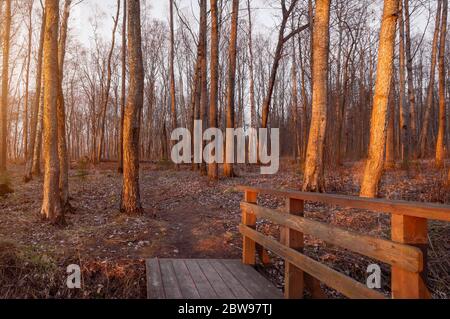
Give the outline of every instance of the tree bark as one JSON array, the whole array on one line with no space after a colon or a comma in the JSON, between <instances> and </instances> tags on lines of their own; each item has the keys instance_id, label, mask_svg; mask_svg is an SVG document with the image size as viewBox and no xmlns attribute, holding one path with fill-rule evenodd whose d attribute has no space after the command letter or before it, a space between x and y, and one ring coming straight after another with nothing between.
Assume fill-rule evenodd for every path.
<instances>
[{"instance_id":1,"label":"tree bark","mask_svg":"<svg viewBox=\"0 0 450 319\"><path fill-rule=\"evenodd\" d=\"M123 0L123 10L122 33L122 46L121 67L122 65L121 72L121 107L120 130L119 152L118 167L118 171L121 175L123 172L123 145L124 127L124 123L126 96L126 58L127 42L126 38L127 26L127 0Z\"/></svg>"},{"instance_id":2,"label":"tree bark","mask_svg":"<svg viewBox=\"0 0 450 319\"><path fill-rule=\"evenodd\" d=\"M408 91L409 101L410 123L410 147L409 151L410 155L415 153L415 149L417 141L417 122L415 94L414 84L413 63L413 58L411 52L411 32L410 23L409 0L404 0L404 9L403 7L404 15L405 37L405 47L406 61L407 73Z\"/></svg>"},{"instance_id":3,"label":"tree bark","mask_svg":"<svg viewBox=\"0 0 450 319\"><path fill-rule=\"evenodd\" d=\"M200 37L199 41L200 45L200 70L201 75L200 86L200 118L202 121L202 136L207 122L207 113L208 95L207 88L208 84L207 73L207 0L200 0ZM207 175L207 167L203 159L200 165L200 171L201 175ZM205 144L202 138L202 149L204 149Z\"/></svg>"},{"instance_id":4,"label":"tree bark","mask_svg":"<svg viewBox=\"0 0 450 319\"><path fill-rule=\"evenodd\" d=\"M237 53L237 33L239 10L239 0L233 0L232 5L232 15L231 30L229 50L228 75L227 96L227 103L226 126L228 128L235 128L235 85ZM224 165L224 177L235 177L233 163L229 163L227 159L231 158L230 154L235 152L233 148L232 150L227 143L225 151L226 153L225 157L226 159Z\"/></svg>"},{"instance_id":5,"label":"tree bark","mask_svg":"<svg viewBox=\"0 0 450 319\"><path fill-rule=\"evenodd\" d=\"M361 197L376 197L378 191L378 187L383 169L385 150L387 109L393 72L394 55L395 39L399 5L399 0L385 0L384 3L383 15L379 40L380 38L378 57L377 76L372 111L369 150L368 159L366 165L360 193Z\"/></svg>"},{"instance_id":6,"label":"tree bark","mask_svg":"<svg viewBox=\"0 0 450 319\"><path fill-rule=\"evenodd\" d=\"M107 77L106 82L105 89L103 93L103 100L102 98L103 103L101 117L100 133L100 137L97 152L96 161L99 162L102 160L102 154L104 142L105 127L107 108L109 101L111 85L112 72L112 68L111 64L114 51L115 43L115 35L118 23L120 11L120 1L122 0L117 0L117 11L115 19L114 17L114 22L112 34L112 41L110 50L108 54L107 67Z\"/></svg>"},{"instance_id":7,"label":"tree bark","mask_svg":"<svg viewBox=\"0 0 450 319\"><path fill-rule=\"evenodd\" d=\"M31 59L32 37L33 36L32 17L34 0L30 0L28 10L28 43L26 65L25 92L25 96L23 116L23 137L24 155L24 159L26 163L28 159L28 131L29 125L28 121L29 115L28 116L29 110L29 91L30 69Z\"/></svg>"},{"instance_id":8,"label":"tree bark","mask_svg":"<svg viewBox=\"0 0 450 319\"><path fill-rule=\"evenodd\" d=\"M178 127L177 112L176 100L175 79L174 61L175 57L175 40L174 27L173 0L169 0L170 4L169 6L170 8L170 96L171 110L172 130L174 130ZM172 141L172 145L175 145L176 141Z\"/></svg>"},{"instance_id":9,"label":"tree bark","mask_svg":"<svg viewBox=\"0 0 450 319\"><path fill-rule=\"evenodd\" d=\"M7 165L7 136L8 132L7 127L8 106L9 88L9 72L10 44L11 22L12 17L11 14L11 0L5 0L5 6L3 28L3 42L2 85L2 90L0 112L0 124L1 128L0 131L0 174L6 173Z\"/></svg>"},{"instance_id":10,"label":"tree bark","mask_svg":"<svg viewBox=\"0 0 450 319\"><path fill-rule=\"evenodd\" d=\"M28 155L25 171L24 181L29 182L32 178L33 163L35 154L37 135L38 122L41 96L42 76L43 45L44 41L45 25L46 18L45 17L45 10L43 10L39 44L38 53L37 63L36 68L35 91L30 129L30 135L28 149Z\"/></svg>"},{"instance_id":11,"label":"tree bark","mask_svg":"<svg viewBox=\"0 0 450 319\"><path fill-rule=\"evenodd\" d=\"M58 124L58 150L60 170L59 185L62 205L63 209L70 209L69 198L69 159L67 149L66 117L64 96L63 89L64 64L68 27L68 23L70 15L70 8L72 0L66 0L64 6L63 21L62 19L58 51L58 80L59 86L57 110Z\"/></svg>"},{"instance_id":12,"label":"tree bark","mask_svg":"<svg viewBox=\"0 0 450 319\"><path fill-rule=\"evenodd\" d=\"M418 156L422 158L426 156L427 150L427 143L429 128L430 117L433 105L435 80L435 76L437 55L439 34L442 6L442 1L438 1L438 5L436 14L436 18L434 34L432 46L431 61L430 73L426 101L425 109L425 113L423 117L422 126L419 139L419 152Z\"/></svg>"},{"instance_id":13,"label":"tree bark","mask_svg":"<svg viewBox=\"0 0 450 319\"><path fill-rule=\"evenodd\" d=\"M400 117L399 121L400 129L400 138L401 142L400 149L400 158L401 158L403 167L407 167L409 158L409 117L407 109L406 100L406 77L405 70L406 72L405 51L405 33L404 28L403 9L402 0L399 0L399 10L400 12L398 21L399 37L399 81L400 79L399 88L399 109Z\"/></svg>"},{"instance_id":14,"label":"tree bark","mask_svg":"<svg viewBox=\"0 0 450 319\"><path fill-rule=\"evenodd\" d=\"M211 12L211 61L210 70L211 74L210 95L210 112L209 116L210 124L209 122L211 128L218 128L217 110L218 98L218 75L219 53L219 32L218 11L218 7L217 0L210 0ZM217 161L209 164L208 171L208 175L210 180L218 180L218 167ZM217 155L217 149L216 152Z\"/></svg>"},{"instance_id":15,"label":"tree bark","mask_svg":"<svg viewBox=\"0 0 450 319\"><path fill-rule=\"evenodd\" d=\"M437 139L435 159L437 168L443 168L445 163L446 154L445 145L446 119L446 90L445 67L445 52L446 46L447 24L448 4L448 0L443 0L442 16L441 29L440 39L439 58L438 68L439 78L439 119L438 117L439 129Z\"/></svg>"},{"instance_id":16,"label":"tree bark","mask_svg":"<svg viewBox=\"0 0 450 319\"><path fill-rule=\"evenodd\" d=\"M143 66L141 42L140 0L129 0L127 9L128 15L128 49L130 77L130 83L127 102L124 119L123 154L124 159L123 168L123 185L121 205L121 211L127 214L141 214L143 210L140 199L139 170L139 146L140 124L140 116L143 104L144 71Z\"/></svg>"},{"instance_id":17,"label":"tree bark","mask_svg":"<svg viewBox=\"0 0 450 319\"><path fill-rule=\"evenodd\" d=\"M41 212L42 218L56 224L64 224L64 212L61 206L61 202L59 186L59 180L60 168L58 154L58 123L57 110L59 85L58 66L58 39L59 17L59 0L46 0L45 4L46 16L46 22L44 44L44 58L43 62L44 76L44 105L43 124L44 128L43 133L43 152L45 167L44 173L43 200Z\"/></svg>"},{"instance_id":18,"label":"tree bark","mask_svg":"<svg viewBox=\"0 0 450 319\"><path fill-rule=\"evenodd\" d=\"M316 11L313 30L313 69L312 80L313 84L312 115L311 124L305 165L303 187L303 191L320 192L324 191L324 179L323 152L327 121L328 77L329 35L330 9L330 0L316 0Z\"/></svg>"}]
</instances>

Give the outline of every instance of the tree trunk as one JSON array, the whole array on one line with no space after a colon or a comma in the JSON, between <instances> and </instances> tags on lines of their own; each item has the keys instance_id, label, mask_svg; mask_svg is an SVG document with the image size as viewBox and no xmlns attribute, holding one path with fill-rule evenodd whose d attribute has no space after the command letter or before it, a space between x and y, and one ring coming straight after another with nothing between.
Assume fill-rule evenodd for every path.
<instances>
[{"instance_id":1,"label":"tree trunk","mask_svg":"<svg viewBox=\"0 0 450 319\"><path fill-rule=\"evenodd\" d=\"M43 219L47 220L55 224L64 224L64 212L61 206L59 183L60 168L58 154L58 123L57 110L59 85L58 66L58 39L59 17L59 0L46 0L45 4L46 16L46 21L44 45L44 59L43 63L44 75L44 105L43 124L44 128L43 133L43 154L45 163L43 193L43 201L41 213Z\"/></svg>"},{"instance_id":2,"label":"tree trunk","mask_svg":"<svg viewBox=\"0 0 450 319\"><path fill-rule=\"evenodd\" d=\"M414 84L413 63L413 59L411 51L411 32L410 23L409 0L404 0L404 9L403 7L404 15L405 39L406 67L407 67L408 94L409 98L410 125L410 131L409 129L410 137L410 147L409 151L410 155L415 153L415 149L417 141L417 121L416 108L415 93Z\"/></svg>"},{"instance_id":3,"label":"tree trunk","mask_svg":"<svg viewBox=\"0 0 450 319\"><path fill-rule=\"evenodd\" d=\"M7 136L8 132L7 127L8 104L9 90L9 66L10 44L11 22L11 0L5 0L5 8L3 26L3 43L2 86L2 90L0 112L0 127L1 125L0 134L0 175L6 173L7 163Z\"/></svg>"},{"instance_id":4,"label":"tree trunk","mask_svg":"<svg viewBox=\"0 0 450 319\"><path fill-rule=\"evenodd\" d=\"M255 101L255 97L254 74L254 57L253 53L252 20L251 13L250 0L247 0L248 20L249 25L248 28L248 36L249 58L249 74L250 98L251 120L251 127L256 129L257 125L257 115Z\"/></svg>"},{"instance_id":5,"label":"tree trunk","mask_svg":"<svg viewBox=\"0 0 450 319\"><path fill-rule=\"evenodd\" d=\"M118 167L118 171L121 175L123 172L123 160L124 162L123 153L123 149L124 127L124 123L126 96L126 57L127 51L126 53L127 47L126 49L127 43L126 37L127 27L127 0L123 0L123 10L122 33L122 42L121 71L121 108L120 129L119 152Z\"/></svg>"},{"instance_id":6,"label":"tree trunk","mask_svg":"<svg viewBox=\"0 0 450 319\"><path fill-rule=\"evenodd\" d=\"M305 165L303 187L304 191L320 192L324 191L323 162L323 152L327 121L328 77L329 36L330 8L330 0L316 0L316 12L314 21L313 54L313 69L312 80L313 84L312 115L311 124Z\"/></svg>"},{"instance_id":7,"label":"tree trunk","mask_svg":"<svg viewBox=\"0 0 450 319\"><path fill-rule=\"evenodd\" d=\"M200 3L200 37L199 41L200 45L200 71L201 75L200 88L200 118L202 122L202 129L201 131L203 136L204 129L207 122L207 112L208 96L207 88L208 84L207 73L207 0L201 0ZM200 165L200 171L201 175L207 175L207 171L205 163L203 159ZM202 138L202 151L204 148L205 144Z\"/></svg>"},{"instance_id":8,"label":"tree trunk","mask_svg":"<svg viewBox=\"0 0 450 319\"><path fill-rule=\"evenodd\" d=\"M210 124L209 122L211 128L218 128L217 110L218 98L218 75L219 53L219 34L218 9L217 0L211 0L210 4L211 8L211 62L210 70L211 74L210 95L210 112L209 116ZM208 174L210 180L218 180L218 169L217 160L213 163L209 163ZM215 150L215 151L217 155L217 150Z\"/></svg>"},{"instance_id":9,"label":"tree trunk","mask_svg":"<svg viewBox=\"0 0 450 319\"><path fill-rule=\"evenodd\" d=\"M29 125L28 121L29 105L29 86L30 74L31 54L33 29L32 24L32 17L34 0L30 0L29 4L28 19L29 17L28 24L28 43L26 65L25 92L25 96L23 118L23 135L24 155L24 159L26 163L28 159L28 129Z\"/></svg>"},{"instance_id":10,"label":"tree trunk","mask_svg":"<svg viewBox=\"0 0 450 319\"><path fill-rule=\"evenodd\" d=\"M169 0L170 4L169 6L170 8L170 71L169 69L170 75L170 96L171 110L172 130L174 130L178 127L177 114L176 98L175 83L175 72L174 68L175 50L175 40L174 27L173 0ZM172 145L175 145L176 141L172 141Z\"/></svg>"},{"instance_id":11,"label":"tree trunk","mask_svg":"<svg viewBox=\"0 0 450 319\"><path fill-rule=\"evenodd\" d=\"M141 37L140 0L129 0L127 9L128 15L128 48L130 79L130 83L128 95L128 99L125 111L124 122L123 151L124 162L123 169L123 185L121 205L121 211L127 214L139 214L143 212L140 199L139 178L139 145L140 123L140 114L142 110L143 104L144 73L142 56Z\"/></svg>"},{"instance_id":12,"label":"tree trunk","mask_svg":"<svg viewBox=\"0 0 450 319\"><path fill-rule=\"evenodd\" d=\"M400 157L402 161L402 165L405 169L408 165L409 153L409 127L408 114L406 102L406 77L405 70L406 72L405 53L405 44L404 46L405 38L404 26L403 13L403 9L402 0L399 0L399 10L400 12L398 21L399 37L399 81L400 79L399 88L399 109L400 117L399 121L400 129L400 138L401 142L400 149Z\"/></svg>"},{"instance_id":13,"label":"tree trunk","mask_svg":"<svg viewBox=\"0 0 450 319\"><path fill-rule=\"evenodd\" d=\"M440 39L439 58L438 68L439 78L439 119L438 117L439 129L437 139L436 152L435 159L437 168L443 168L445 163L446 154L445 145L446 119L446 96L445 63L445 49L446 45L447 25L448 0L443 0L442 16L441 29Z\"/></svg>"},{"instance_id":14,"label":"tree trunk","mask_svg":"<svg viewBox=\"0 0 450 319\"><path fill-rule=\"evenodd\" d=\"M442 1L438 1L438 5L436 14L436 18L434 34L432 46L431 61L431 66L430 70L429 83L427 93L425 109L425 113L423 117L422 126L419 139L419 157L424 158L427 152L427 141L429 130L430 115L431 115L433 105L434 93L435 74L436 66L438 44L440 24L441 15Z\"/></svg>"},{"instance_id":15,"label":"tree trunk","mask_svg":"<svg viewBox=\"0 0 450 319\"><path fill-rule=\"evenodd\" d=\"M107 66L107 77L106 82L105 89L103 93L103 104L101 114L100 137L99 142L97 150L96 162L100 162L102 158L102 154L104 142L106 116L107 108L109 101L111 85L112 72L112 68L111 64L114 51L115 43L115 35L118 23L120 11L120 1L122 0L117 0L117 11L115 19L114 17L114 22L112 34L112 41L110 50L108 55Z\"/></svg>"},{"instance_id":16,"label":"tree trunk","mask_svg":"<svg viewBox=\"0 0 450 319\"><path fill-rule=\"evenodd\" d=\"M378 58L377 75L372 111L369 149L369 153L361 188L361 197L376 197L378 190L378 186L383 169L385 150L387 109L393 72L394 54L396 28L398 16L399 0L385 0L380 34Z\"/></svg>"},{"instance_id":17,"label":"tree trunk","mask_svg":"<svg viewBox=\"0 0 450 319\"><path fill-rule=\"evenodd\" d=\"M60 170L59 185L61 196L61 202L64 209L70 209L69 198L69 184L68 180L69 170L69 161L67 149L66 132L66 124L65 103L63 91L64 62L65 56L68 27L68 23L70 15L70 8L72 0L65 0L63 18L61 25L61 31L58 50L58 62L59 70L58 80L59 86L57 112L58 122L58 149Z\"/></svg>"},{"instance_id":18,"label":"tree trunk","mask_svg":"<svg viewBox=\"0 0 450 319\"><path fill-rule=\"evenodd\" d=\"M32 178L33 162L35 154L37 135L37 131L39 114L41 95L42 73L43 46L44 39L45 25L45 9L42 16L38 54L36 69L36 75L35 94L33 102L33 106L31 122L30 129L31 129L30 134L28 149L28 155L25 171L24 181L29 182Z\"/></svg>"},{"instance_id":19,"label":"tree trunk","mask_svg":"<svg viewBox=\"0 0 450 319\"><path fill-rule=\"evenodd\" d=\"M237 56L236 58L237 48L237 33L239 9L239 0L233 0L232 5L232 15L231 30L229 50L228 75L227 98L226 128L235 128L235 88L236 66ZM234 177L234 171L233 166L234 158L231 162L232 157L231 154L234 154L234 148L230 148L227 141L225 151L224 176L227 177ZM232 144L234 147L234 143L229 143Z\"/></svg>"}]
</instances>

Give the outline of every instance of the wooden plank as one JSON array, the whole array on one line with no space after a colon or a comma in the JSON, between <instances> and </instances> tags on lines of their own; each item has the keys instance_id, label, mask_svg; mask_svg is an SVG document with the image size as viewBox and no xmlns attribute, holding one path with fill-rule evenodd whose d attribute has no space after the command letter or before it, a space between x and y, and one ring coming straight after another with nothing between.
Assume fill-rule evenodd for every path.
<instances>
[{"instance_id":1,"label":"wooden plank","mask_svg":"<svg viewBox=\"0 0 450 319\"><path fill-rule=\"evenodd\" d=\"M335 289L350 298L360 298L367 299L371 298L378 299L384 299L384 295L374 290L369 289L369 288L353 279L342 274L290 248L285 246L270 238L261 234L254 230L246 226L241 224L239 228L242 234L253 239L254 240L283 258L288 262L293 264L307 273L311 275L330 287Z\"/></svg>"},{"instance_id":2,"label":"wooden plank","mask_svg":"<svg viewBox=\"0 0 450 319\"><path fill-rule=\"evenodd\" d=\"M208 260L196 260L201 270L213 288L220 300L221 299L235 299L236 297L230 289L225 283L221 277L215 269L211 265Z\"/></svg>"},{"instance_id":3,"label":"wooden plank","mask_svg":"<svg viewBox=\"0 0 450 319\"><path fill-rule=\"evenodd\" d=\"M179 285L183 298L188 299L200 299L200 296L194 281L193 280L188 269L187 268L183 260L179 259L173 259L172 262L175 274L177 278Z\"/></svg>"},{"instance_id":4,"label":"wooden plank","mask_svg":"<svg viewBox=\"0 0 450 319\"><path fill-rule=\"evenodd\" d=\"M161 275L160 265L158 259L147 259L146 262L147 284L147 297L150 299L165 299L165 295Z\"/></svg>"},{"instance_id":5,"label":"wooden plank","mask_svg":"<svg viewBox=\"0 0 450 319\"><path fill-rule=\"evenodd\" d=\"M204 275L197 262L197 260L190 259L188 260L183 260L186 266L190 273L191 277L195 283L199 294L201 299L217 299L218 296L209 282L205 275Z\"/></svg>"},{"instance_id":6,"label":"wooden plank","mask_svg":"<svg viewBox=\"0 0 450 319\"><path fill-rule=\"evenodd\" d=\"M256 265L256 246L255 242L248 238L244 236L243 239L243 249L242 260L243 264L252 265ZM245 209L242 209L242 223L249 227L256 228L256 216L250 212ZM257 193L251 192L245 192L245 196L244 200L249 203L256 203L257 199Z\"/></svg>"},{"instance_id":7,"label":"wooden plank","mask_svg":"<svg viewBox=\"0 0 450 319\"><path fill-rule=\"evenodd\" d=\"M379 212L418 217L435 220L450 221L450 205L445 205L429 203L402 201L391 201L383 199L376 199L332 194L314 193L310 193L295 191L276 190L243 186L237 186L238 190L289 198L291 198L308 201L319 202L327 204L340 206L344 208L350 208L365 209L374 212Z\"/></svg>"},{"instance_id":8,"label":"wooden plank","mask_svg":"<svg viewBox=\"0 0 450 319\"><path fill-rule=\"evenodd\" d=\"M261 207L247 203L241 203L242 208L253 213L257 216L268 219L278 224L319 238L327 242L347 249L409 271L414 272L420 272L423 268L423 255L421 249L404 244L351 232L341 228L318 222L297 216L292 216L283 214L271 209Z\"/></svg>"},{"instance_id":9,"label":"wooden plank","mask_svg":"<svg viewBox=\"0 0 450 319\"><path fill-rule=\"evenodd\" d=\"M238 299L253 299L251 295L248 291L236 278L226 267L222 262L222 260L210 260L210 263L215 270L218 272L225 283L230 289L236 297Z\"/></svg>"},{"instance_id":10,"label":"wooden plank","mask_svg":"<svg viewBox=\"0 0 450 319\"><path fill-rule=\"evenodd\" d=\"M279 290L271 283L254 269L250 266L244 265L237 260L223 260L222 262L227 268L240 282L250 293L254 299L281 299L284 297Z\"/></svg>"},{"instance_id":11,"label":"wooden plank","mask_svg":"<svg viewBox=\"0 0 450 319\"><path fill-rule=\"evenodd\" d=\"M392 239L398 242L416 246L421 248L426 261L428 240L427 219L401 215L391 215L391 232ZM413 272L397 267L392 267L391 278L391 283L392 297L396 299L427 299L431 298L430 294L426 285L426 266L422 273Z\"/></svg>"},{"instance_id":12,"label":"wooden plank","mask_svg":"<svg viewBox=\"0 0 450 319\"><path fill-rule=\"evenodd\" d=\"M285 264L285 297L288 299L302 299L304 296L304 275L303 271L291 263L287 262ZM288 247L301 252L303 251L304 243L304 237L302 232L286 227L285 230L286 241L284 244ZM296 216L302 216L304 209L304 201L301 200L288 198L287 201L287 213Z\"/></svg>"},{"instance_id":13,"label":"wooden plank","mask_svg":"<svg viewBox=\"0 0 450 319\"><path fill-rule=\"evenodd\" d=\"M182 299L183 297L176 277L171 259L161 259L160 262L161 275L165 293L166 299Z\"/></svg>"}]
</instances>

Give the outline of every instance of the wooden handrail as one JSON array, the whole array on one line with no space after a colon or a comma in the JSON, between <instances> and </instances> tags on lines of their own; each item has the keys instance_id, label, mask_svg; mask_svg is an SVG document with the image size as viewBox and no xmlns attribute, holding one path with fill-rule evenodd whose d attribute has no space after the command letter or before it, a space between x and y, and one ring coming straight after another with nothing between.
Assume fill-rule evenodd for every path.
<instances>
[{"instance_id":1,"label":"wooden handrail","mask_svg":"<svg viewBox=\"0 0 450 319\"><path fill-rule=\"evenodd\" d=\"M238 185L238 189L245 192L244 201L241 205L242 211L242 224L240 228L243 235L243 263L254 266L256 247L261 245L279 255L286 260L285 269L285 294L287 298L302 298L304 286L307 282L313 295L320 296L320 287L316 279L320 280L348 296L357 297L370 297L362 287L367 288L361 284L357 285L343 278L344 276L317 262L313 262L302 254L304 243L304 234L309 234L330 243L391 265L391 292L393 298L431 298L426 282L428 239L428 220L450 221L450 206L426 203L363 198L342 195L298 192L300 191L278 190ZM320 202L326 204L391 214L391 241L372 237L303 218L305 201ZM268 219L282 226L281 244L255 231L257 217ZM287 201L284 213L271 209L261 207L257 205L257 197L262 194L284 197ZM311 281L308 274L316 278ZM319 267L320 272L312 268ZM338 283L333 282L333 277Z\"/></svg>"},{"instance_id":2,"label":"wooden handrail","mask_svg":"<svg viewBox=\"0 0 450 319\"><path fill-rule=\"evenodd\" d=\"M246 191L261 194L272 195L280 197L290 198L307 201L319 202L327 204L340 206L344 208L348 208L363 209L375 212L389 213L397 215L404 215L433 220L450 221L450 205L445 205L430 203L414 202L395 200L376 199L342 195L319 193L310 193L288 190L276 190L263 188L244 186L238 186L237 189L241 191Z\"/></svg>"},{"instance_id":3,"label":"wooden handrail","mask_svg":"<svg viewBox=\"0 0 450 319\"><path fill-rule=\"evenodd\" d=\"M291 248L287 247L268 237L261 234L247 226L240 224L240 232L245 236L269 249L290 263L293 264L321 281L330 287L335 289L350 298L385 299L384 295L376 291L371 289L351 278L346 276L303 254Z\"/></svg>"},{"instance_id":4,"label":"wooden handrail","mask_svg":"<svg viewBox=\"0 0 450 319\"><path fill-rule=\"evenodd\" d=\"M423 258L422 251L418 248L403 244L396 243L392 241L377 238L360 234L355 232L351 232L341 228L307 219L302 217L284 214L272 209L261 207L253 204L242 202L241 208L256 215L258 217L265 218L281 226L296 230L302 233L317 237L324 241L378 260L394 266L402 268L409 271L417 273L423 271Z\"/></svg>"}]
</instances>

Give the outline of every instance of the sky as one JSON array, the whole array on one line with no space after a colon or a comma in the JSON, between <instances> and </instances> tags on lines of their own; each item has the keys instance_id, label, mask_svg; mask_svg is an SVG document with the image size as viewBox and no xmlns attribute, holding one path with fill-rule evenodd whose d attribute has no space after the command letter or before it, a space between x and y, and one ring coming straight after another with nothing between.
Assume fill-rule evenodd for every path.
<instances>
[{"instance_id":1,"label":"sky","mask_svg":"<svg viewBox=\"0 0 450 319\"><path fill-rule=\"evenodd\" d=\"M84 0L74 7L72 13L71 26L73 31L84 44L89 45L93 33L90 19L97 14L103 14L100 27L106 39L110 39L113 22L112 18L116 12L117 0ZM275 24L277 10L270 7L267 0L252 0L252 7L256 13L254 22L255 28L263 28L272 29ZM168 8L169 0L147 0L151 5L151 9L150 13L152 18L159 20L168 21ZM197 14L198 8L197 0L178 0L177 2L181 10L186 13L186 17L191 14L191 5ZM245 7L246 9L246 0Z\"/></svg>"},{"instance_id":2,"label":"sky","mask_svg":"<svg viewBox=\"0 0 450 319\"><path fill-rule=\"evenodd\" d=\"M93 31L90 19L97 14L102 14L100 21L100 33L104 36L105 40L110 40L113 21L112 17L115 15L116 10L117 0L83 0L73 8L71 24L72 31L86 46L90 46ZM260 32L266 32L273 33L277 31L275 27L277 24L280 9L272 7L276 0L251 0L252 7L254 28ZM159 20L168 21L168 8L169 0L144 0L151 5L150 14L152 18ZM414 14L413 19L411 22L412 32L421 34L426 27L427 23L427 15L423 14ZM192 12L198 13L198 0L176 0L179 6L186 16L191 16ZM382 1L374 0L375 6L381 8ZM246 1L241 1L243 9L246 9ZM429 24L427 32L431 29ZM432 20L431 26L434 24ZM434 0L428 0L433 2Z\"/></svg>"}]
</instances>

